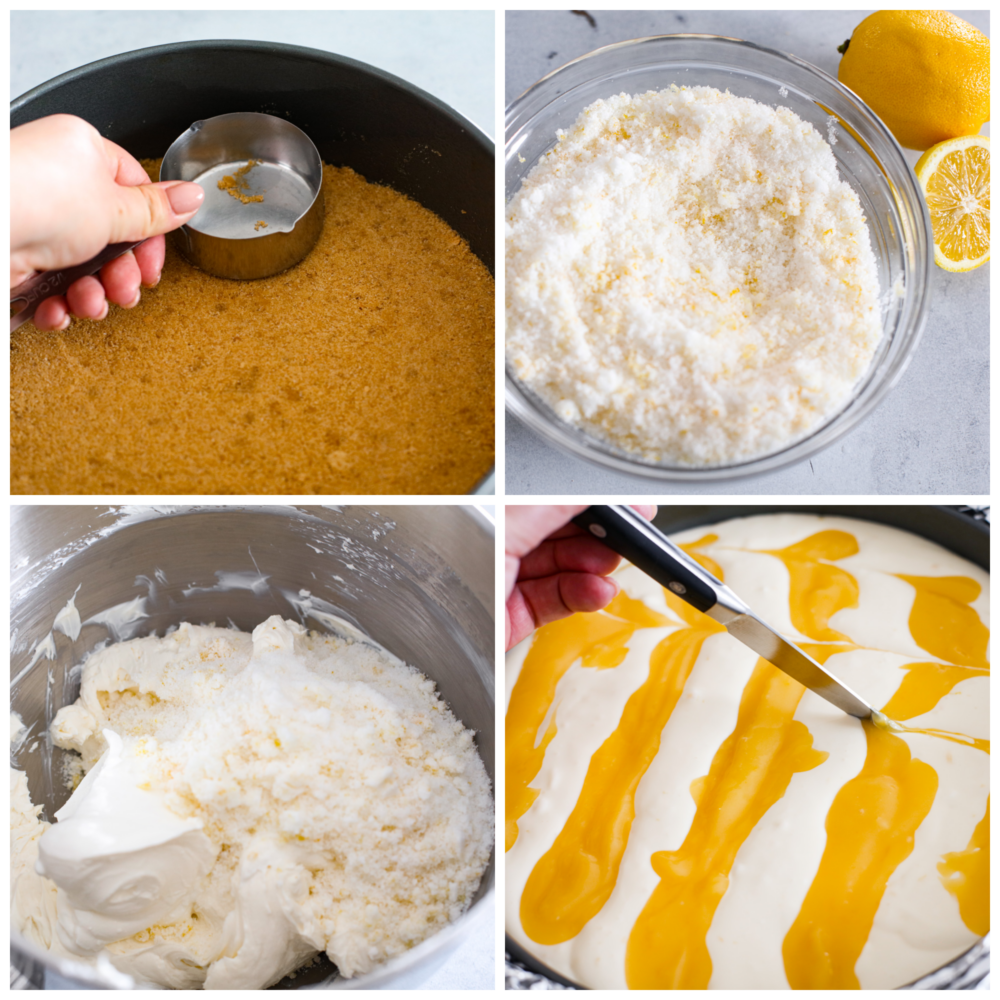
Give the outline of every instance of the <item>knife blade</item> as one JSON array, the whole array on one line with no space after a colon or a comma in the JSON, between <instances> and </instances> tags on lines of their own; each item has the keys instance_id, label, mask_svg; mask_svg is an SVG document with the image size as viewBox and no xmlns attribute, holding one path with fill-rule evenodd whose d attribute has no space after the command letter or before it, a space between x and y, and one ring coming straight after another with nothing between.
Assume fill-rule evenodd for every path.
<instances>
[{"instance_id":1,"label":"knife blade","mask_svg":"<svg viewBox=\"0 0 1000 1000\"><path fill-rule=\"evenodd\" d=\"M884 727L885 717L833 674L757 616L737 595L631 508L623 505L594 505L572 520L687 603L724 625L729 633L760 656L844 712L860 719L868 718Z\"/></svg>"}]
</instances>

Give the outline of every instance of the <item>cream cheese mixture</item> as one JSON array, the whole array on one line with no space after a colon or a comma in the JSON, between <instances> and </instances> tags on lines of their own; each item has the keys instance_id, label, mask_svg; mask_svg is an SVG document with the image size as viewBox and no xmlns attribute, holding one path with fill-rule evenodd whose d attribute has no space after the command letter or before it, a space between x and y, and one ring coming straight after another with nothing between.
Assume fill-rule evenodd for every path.
<instances>
[{"instance_id":1,"label":"cream cheese mixture","mask_svg":"<svg viewBox=\"0 0 1000 1000\"><path fill-rule=\"evenodd\" d=\"M883 989L900 987L956 957L989 931L989 574L927 540L888 527L844 518L783 514L733 520L678 534L675 539L759 614L904 728L891 733L849 717L762 660L719 627L631 566L616 574L623 591L604 612L576 616L540 629L508 655L506 737L506 931L531 954L574 982L596 989Z\"/></svg>"},{"instance_id":2,"label":"cream cheese mixture","mask_svg":"<svg viewBox=\"0 0 1000 1000\"><path fill-rule=\"evenodd\" d=\"M858 194L839 177L832 149L814 127L786 108L775 108L708 87L674 87L632 96L624 93L590 105L527 175L506 212L506 339L508 363L514 374L563 420L645 461L705 467L743 461L778 451L815 430L846 405L882 337L876 264Z\"/></svg>"},{"instance_id":3,"label":"cream cheese mixture","mask_svg":"<svg viewBox=\"0 0 1000 1000\"><path fill-rule=\"evenodd\" d=\"M93 653L84 664L80 699L58 711L50 731L55 744L80 753L85 776L51 825L40 819L23 773L12 769L12 924L32 941L61 955L95 962L107 959L147 988L265 989L324 951L346 978L362 974L432 935L469 906L489 859L493 836L493 808L487 775L468 731L456 720L426 677L370 643L318 634L274 615L249 633L182 623L173 633L114 644Z\"/></svg>"}]
</instances>

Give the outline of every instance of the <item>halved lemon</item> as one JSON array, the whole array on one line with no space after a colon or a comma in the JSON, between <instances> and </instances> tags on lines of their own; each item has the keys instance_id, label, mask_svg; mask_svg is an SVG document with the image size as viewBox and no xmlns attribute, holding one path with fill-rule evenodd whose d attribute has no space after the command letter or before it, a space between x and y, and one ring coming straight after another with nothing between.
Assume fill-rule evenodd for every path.
<instances>
[{"instance_id":1,"label":"halved lemon","mask_svg":"<svg viewBox=\"0 0 1000 1000\"><path fill-rule=\"evenodd\" d=\"M990 256L990 139L984 135L971 135L940 142L926 151L917 162L915 172L926 199L933 229L935 262L944 269L955 272L971 270L988 261Z\"/></svg>"}]
</instances>

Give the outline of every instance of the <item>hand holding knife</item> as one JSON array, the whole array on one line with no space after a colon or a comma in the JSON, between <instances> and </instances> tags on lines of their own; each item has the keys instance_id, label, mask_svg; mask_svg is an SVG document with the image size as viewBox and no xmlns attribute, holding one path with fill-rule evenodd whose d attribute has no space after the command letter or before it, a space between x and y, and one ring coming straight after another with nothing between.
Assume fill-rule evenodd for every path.
<instances>
[{"instance_id":1,"label":"hand holding knife","mask_svg":"<svg viewBox=\"0 0 1000 1000\"><path fill-rule=\"evenodd\" d=\"M574 518L574 522L687 603L726 627L728 632L763 658L849 715L885 726L887 719L825 668L759 618L740 598L646 520L625 505L594 505Z\"/></svg>"}]
</instances>

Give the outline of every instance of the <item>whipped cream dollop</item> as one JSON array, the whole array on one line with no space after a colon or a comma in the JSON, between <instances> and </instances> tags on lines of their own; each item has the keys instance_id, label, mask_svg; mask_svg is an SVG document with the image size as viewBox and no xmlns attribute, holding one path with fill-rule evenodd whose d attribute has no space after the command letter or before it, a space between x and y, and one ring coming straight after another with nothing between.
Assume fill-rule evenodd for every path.
<instances>
[{"instance_id":1,"label":"whipped cream dollop","mask_svg":"<svg viewBox=\"0 0 1000 1000\"><path fill-rule=\"evenodd\" d=\"M12 771L12 922L24 935L56 953L94 963L109 960L144 988L265 989L324 951L347 978L365 972L434 933L468 907L488 861L493 839L492 801L488 779L469 732L455 719L426 677L370 643L309 633L298 624L274 616L248 633L186 624L167 636L130 640L94 652L84 664L80 699L59 711L49 731L57 746L80 752L86 775L50 825L41 819L21 772Z\"/></svg>"},{"instance_id":2,"label":"whipped cream dollop","mask_svg":"<svg viewBox=\"0 0 1000 1000\"><path fill-rule=\"evenodd\" d=\"M51 879L59 888L59 934L68 950L84 955L97 952L108 943L127 937L155 923L170 922L189 908L199 879L209 871L218 853L202 831L203 821L194 817L183 819L170 810L152 788L141 758L125 753L122 739L110 728L101 732L109 748L83 780L64 807L55 813L57 823L46 830L39 842L38 873Z\"/></svg>"}]
</instances>

